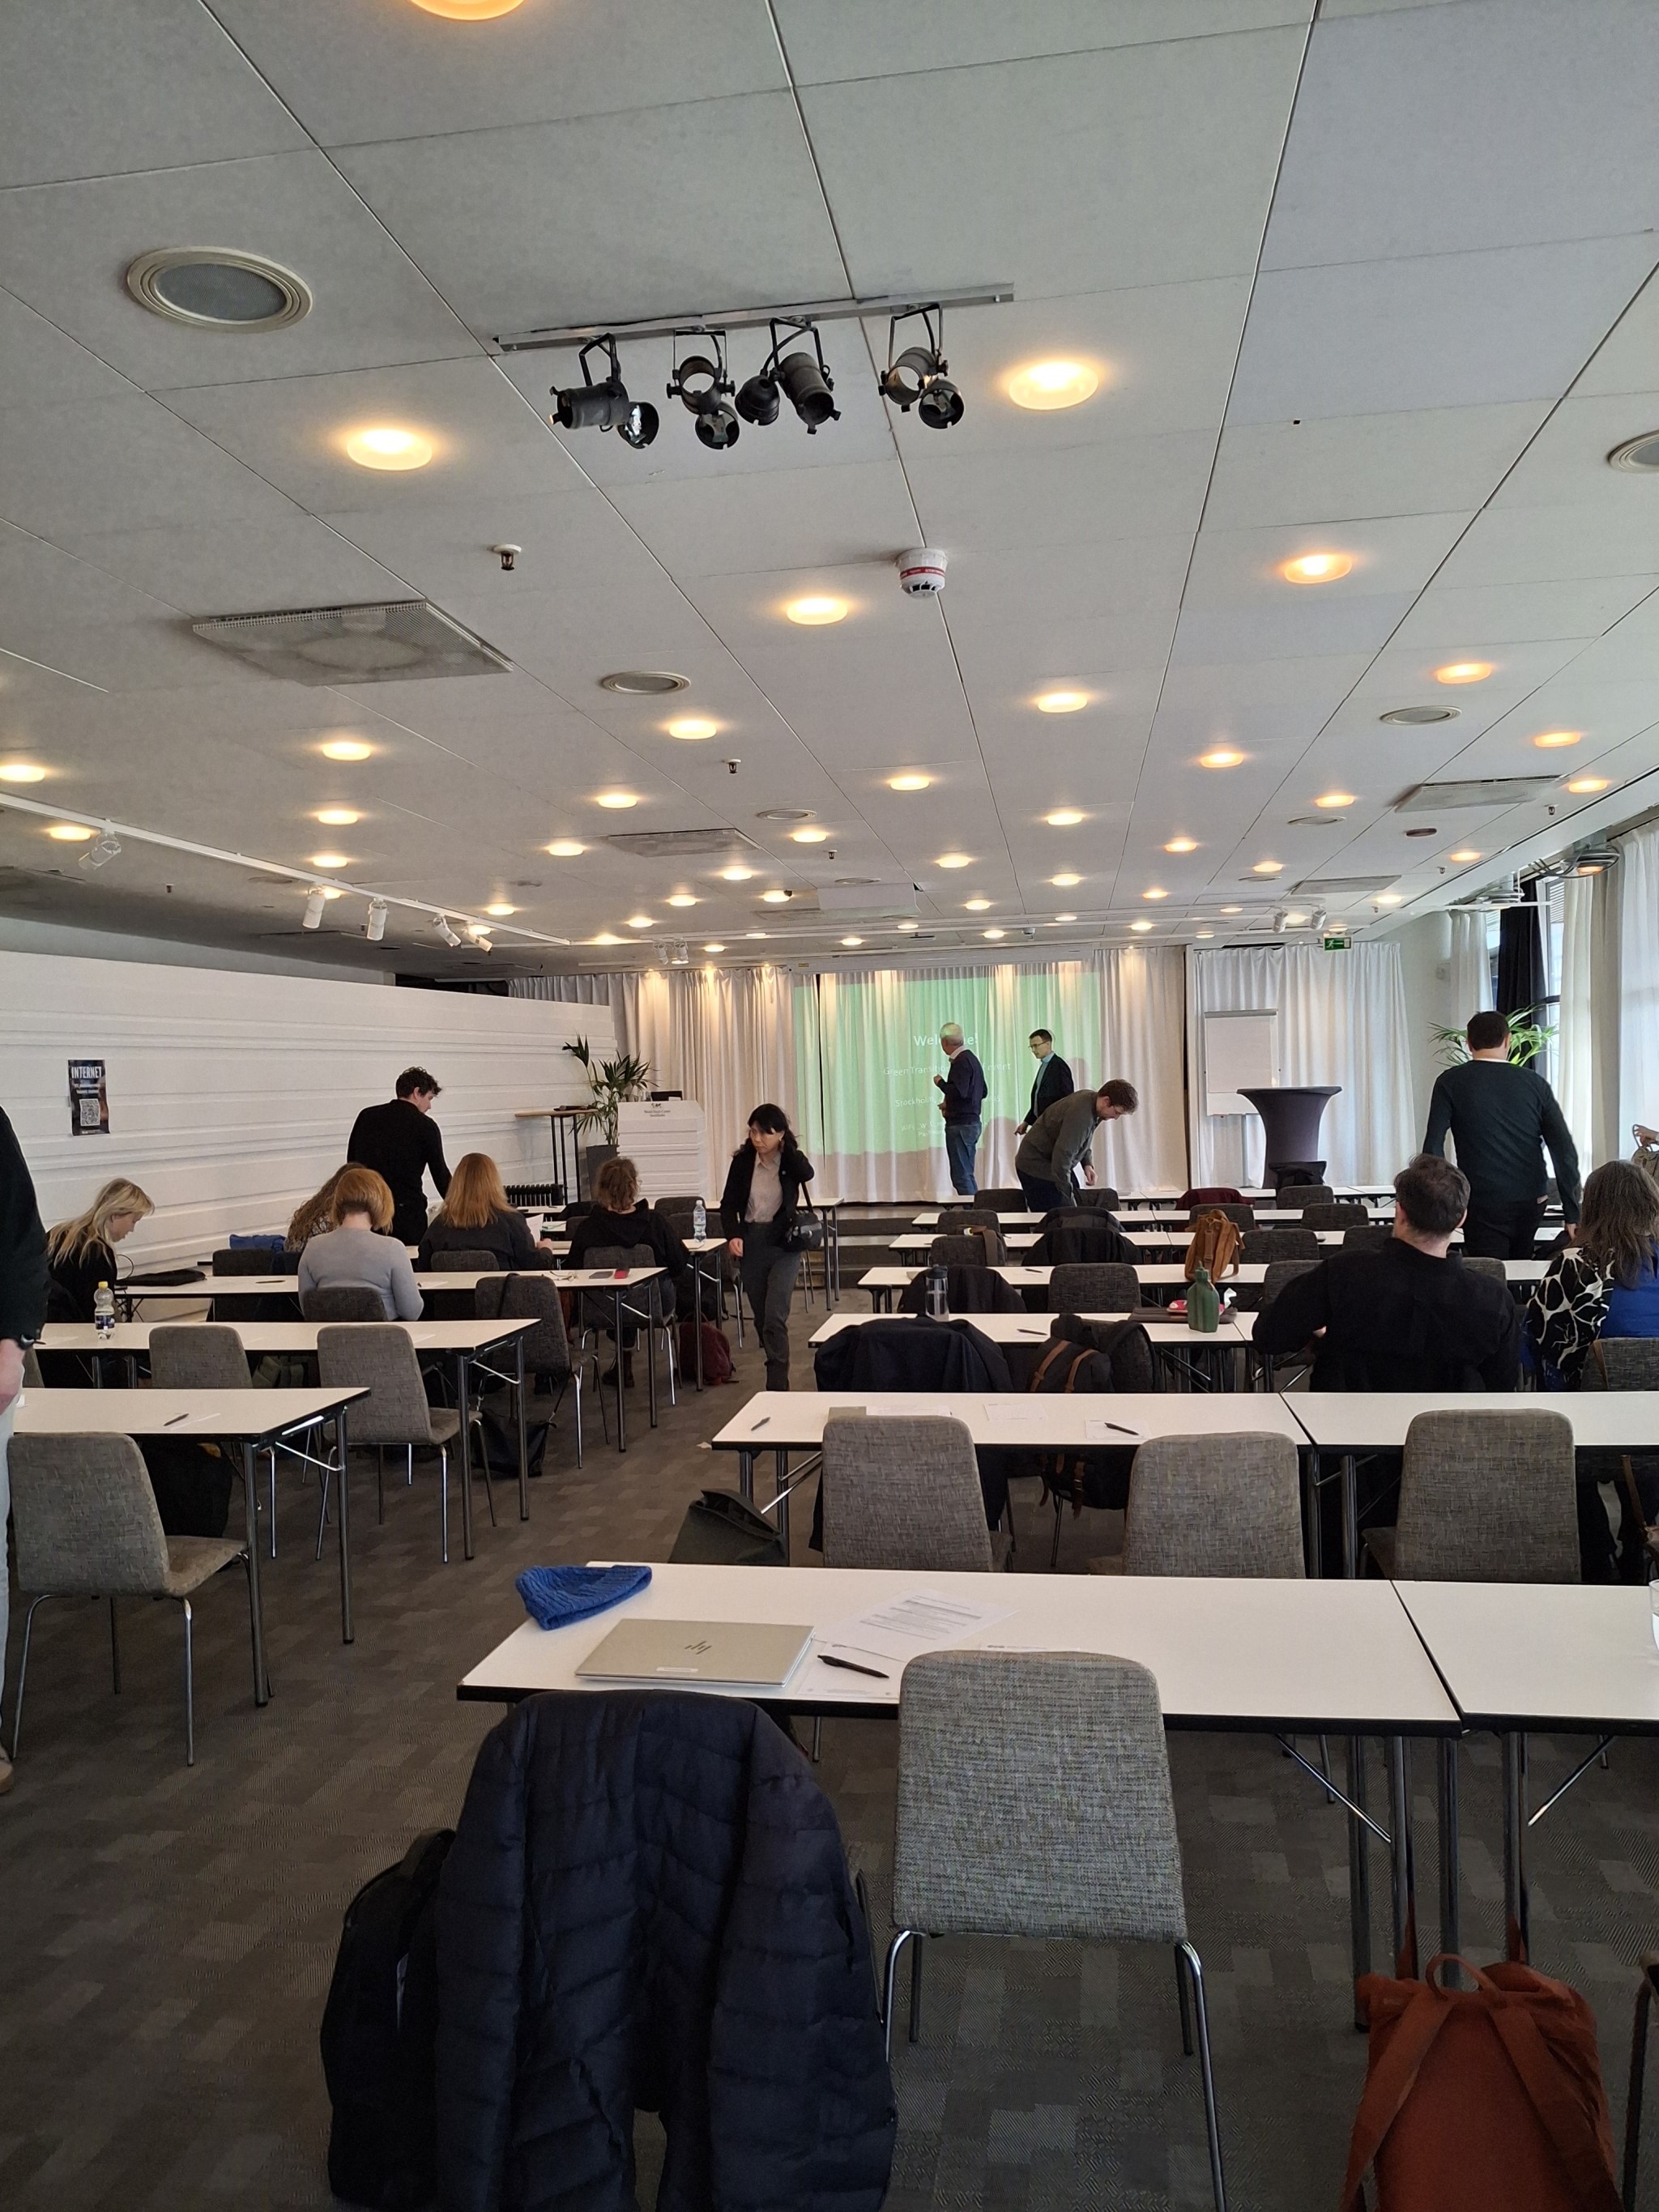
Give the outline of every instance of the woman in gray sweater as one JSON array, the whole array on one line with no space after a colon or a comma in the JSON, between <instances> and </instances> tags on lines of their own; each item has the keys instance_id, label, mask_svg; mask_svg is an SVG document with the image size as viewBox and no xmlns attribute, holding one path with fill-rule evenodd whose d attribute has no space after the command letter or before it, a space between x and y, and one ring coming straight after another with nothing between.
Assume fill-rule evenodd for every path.
<instances>
[{"instance_id":1,"label":"woman in gray sweater","mask_svg":"<svg viewBox=\"0 0 1659 2212\"><path fill-rule=\"evenodd\" d=\"M379 1294L386 1319L411 1321L420 1316L423 1305L406 1249L393 1237L378 1232L390 1226L393 1212L392 1194L384 1179L375 1171L355 1166L347 1169L336 1185L333 1212L339 1226L309 1239L301 1251L298 1279L302 1312L309 1291L342 1287L368 1287Z\"/></svg>"}]
</instances>

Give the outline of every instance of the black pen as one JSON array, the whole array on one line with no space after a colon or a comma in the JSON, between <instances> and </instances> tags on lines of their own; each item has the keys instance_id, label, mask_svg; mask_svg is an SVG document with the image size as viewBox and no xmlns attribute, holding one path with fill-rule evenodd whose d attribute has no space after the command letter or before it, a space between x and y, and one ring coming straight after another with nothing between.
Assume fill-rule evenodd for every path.
<instances>
[{"instance_id":1,"label":"black pen","mask_svg":"<svg viewBox=\"0 0 1659 2212\"><path fill-rule=\"evenodd\" d=\"M769 1424L769 1416L763 1416L751 1426L750 1435L756 1432Z\"/></svg>"},{"instance_id":2,"label":"black pen","mask_svg":"<svg viewBox=\"0 0 1659 2212\"><path fill-rule=\"evenodd\" d=\"M165 1428L169 1428L190 1418L188 1413L183 1413L170 1419L163 1425Z\"/></svg>"},{"instance_id":3,"label":"black pen","mask_svg":"<svg viewBox=\"0 0 1659 2212\"><path fill-rule=\"evenodd\" d=\"M892 1678L880 1670L825 1652L818 1655L823 1663L836 1668L854 1672L885 1681Z\"/></svg>"},{"instance_id":4,"label":"black pen","mask_svg":"<svg viewBox=\"0 0 1659 2212\"><path fill-rule=\"evenodd\" d=\"M1105 1425L1119 1433L1132 1437L1137 1436L1139 1432L1131 1428L1107 1420Z\"/></svg>"}]
</instances>

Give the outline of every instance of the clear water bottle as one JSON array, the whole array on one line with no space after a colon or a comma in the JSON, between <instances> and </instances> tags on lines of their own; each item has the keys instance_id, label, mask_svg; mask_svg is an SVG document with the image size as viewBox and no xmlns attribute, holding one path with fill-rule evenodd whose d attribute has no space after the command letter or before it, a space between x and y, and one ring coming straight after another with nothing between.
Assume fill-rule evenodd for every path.
<instances>
[{"instance_id":1,"label":"clear water bottle","mask_svg":"<svg viewBox=\"0 0 1659 2212\"><path fill-rule=\"evenodd\" d=\"M929 1271L927 1287L927 1305L929 1316L941 1321L947 1316L947 1279L944 1266L933 1266Z\"/></svg>"},{"instance_id":2,"label":"clear water bottle","mask_svg":"<svg viewBox=\"0 0 1659 2212\"><path fill-rule=\"evenodd\" d=\"M112 1291L108 1283L100 1281L95 1290L94 1304L95 1328L100 1338L106 1338L112 1334L116 1324L116 1310Z\"/></svg>"},{"instance_id":3,"label":"clear water bottle","mask_svg":"<svg viewBox=\"0 0 1659 2212\"><path fill-rule=\"evenodd\" d=\"M708 1219L706 1206L702 1199L698 1197L694 1206L692 1218L693 1240L702 1240L706 1238L708 1229Z\"/></svg>"}]
</instances>

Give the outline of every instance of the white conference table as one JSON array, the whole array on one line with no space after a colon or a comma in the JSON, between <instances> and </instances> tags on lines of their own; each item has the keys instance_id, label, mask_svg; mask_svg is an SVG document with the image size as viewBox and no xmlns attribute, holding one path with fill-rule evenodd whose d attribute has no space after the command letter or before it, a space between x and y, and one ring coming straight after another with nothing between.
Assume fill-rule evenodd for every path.
<instances>
[{"instance_id":1,"label":"white conference table","mask_svg":"<svg viewBox=\"0 0 1659 2212\"><path fill-rule=\"evenodd\" d=\"M1137 1210L1125 1231L1138 1227L1190 1229L1193 1218L1206 1208L1182 1208L1158 1204ZM1256 1224L1293 1225L1302 1219L1301 1209L1280 1208L1269 1206L1253 1207ZM911 1227L948 1231L955 1208L921 1212L912 1218ZM996 1218L1005 1228L1032 1226L1048 1218L1047 1214L1032 1212L998 1212ZM1384 1225L1392 1221L1394 1210L1391 1202L1386 1208L1369 1204L1366 1209L1372 1224ZM1102 1209L1079 1206L1076 1211L1081 1218Z\"/></svg>"},{"instance_id":2,"label":"white conference table","mask_svg":"<svg viewBox=\"0 0 1659 2212\"><path fill-rule=\"evenodd\" d=\"M856 1286L869 1291L873 1305L890 1307L894 1292L904 1290L923 1270L884 1265L864 1271ZM1187 1279L1182 1261L1136 1262L1133 1269L1142 1290L1156 1289L1186 1290ZM1053 1271L1050 1267L1008 1262L997 1264L996 1271L1014 1287L1046 1288ZM1258 1286L1266 1279L1266 1262L1238 1265L1221 1278L1217 1286L1221 1291L1244 1285ZM1505 1278L1511 1286L1537 1283L1548 1270L1546 1261L1504 1261Z\"/></svg>"},{"instance_id":3,"label":"white conference table","mask_svg":"<svg viewBox=\"0 0 1659 2212\"><path fill-rule=\"evenodd\" d=\"M406 1331L417 1353L441 1353L453 1361L457 1405L468 1405L471 1364L484 1354L507 1346L514 1349L516 1373L508 1378L516 1393L520 1520L529 1520L526 1382L523 1340L538 1324L532 1317L489 1320L421 1321L396 1324ZM103 1356L121 1356L127 1363L130 1383L137 1384L136 1360L149 1352L152 1329L168 1324L135 1321L119 1323L101 1334L94 1323L46 1323L39 1341L41 1351L70 1352L94 1358L95 1382L101 1388ZM233 1328L245 1352L255 1354L315 1355L319 1329L331 1324L304 1321L264 1322L233 1320L218 1325ZM470 1426L463 1421L459 1449L464 1556L474 1558Z\"/></svg>"},{"instance_id":4,"label":"white conference table","mask_svg":"<svg viewBox=\"0 0 1659 2212\"><path fill-rule=\"evenodd\" d=\"M1151 1320L1121 1312L1089 1311L1078 1316L1091 1324L1109 1326L1133 1317L1141 1322L1162 1367L1173 1365L1179 1374L1190 1375L1182 1357L1214 1352L1231 1355L1236 1366L1241 1365L1250 1347L1251 1335L1241 1324L1254 1322L1254 1315L1224 1316L1215 1332L1194 1332L1183 1319ZM969 1313L945 1317L963 1320L998 1345L1036 1344L1048 1340L1050 1316L1012 1313ZM874 1311L837 1313L826 1319L808 1341L816 1347L843 1330L887 1317ZM895 1318L927 1318L923 1316L890 1316Z\"/></svg>"},{"instance_id":5,"label":"white conference table","mask_svg":"<svg viewBox=\"0 0 1659 2212\"><path fill-rule=\"evenodd\" d=\"M343 1642L353 1642L348 1480L346 1472L347 1408L370 1395L366 1389L353 1386L300 1390L114 1391L42 1388L26 1389L17 1402L15 1433L20 1436L86 1435L169 1437L218 1443L235 1440L241 1447L256 1705L267 1703L271 1693L265 1659L257 1522L256 1452L331 1419L336 1423L340 1460L337 1530Z\"/></svg>"}]
</instances>

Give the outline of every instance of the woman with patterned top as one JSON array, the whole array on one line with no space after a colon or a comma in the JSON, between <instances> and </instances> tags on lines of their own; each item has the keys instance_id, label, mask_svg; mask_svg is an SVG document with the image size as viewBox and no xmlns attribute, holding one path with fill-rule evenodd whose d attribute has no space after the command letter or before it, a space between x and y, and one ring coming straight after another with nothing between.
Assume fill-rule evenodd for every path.
<instances>
[{"instance_id":1,"label":"woman with patterned top","mask_svg":"<svg viewBox=\"0 0 1659 2212\"><path fill-rule=\"evenodd\" d=\"M1546 1374L1555 1369L1570 1387L1577 1384L1591 1346L1599 1337L1659 1337L1659 1188L1647 1174L1630 1162L1613 1161L1595 1169L1585 1182L1574 1243L1556 1255L1529 1303L1526 1317L1527 1335Z\"/></svg>"}]
</instances>

